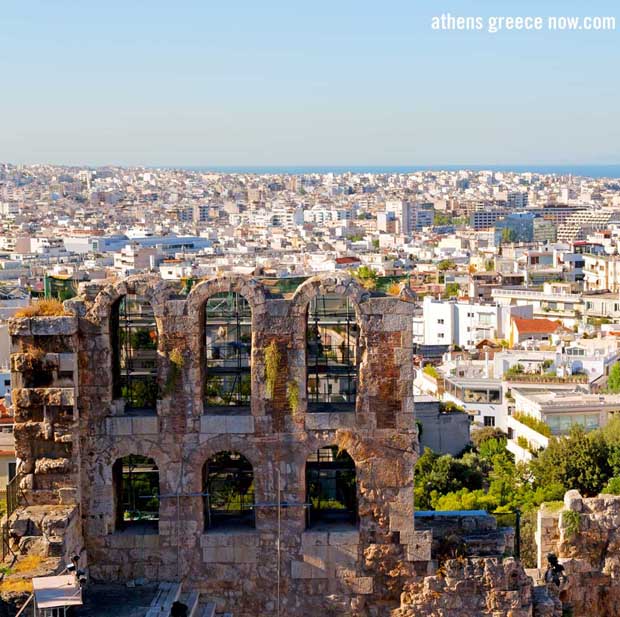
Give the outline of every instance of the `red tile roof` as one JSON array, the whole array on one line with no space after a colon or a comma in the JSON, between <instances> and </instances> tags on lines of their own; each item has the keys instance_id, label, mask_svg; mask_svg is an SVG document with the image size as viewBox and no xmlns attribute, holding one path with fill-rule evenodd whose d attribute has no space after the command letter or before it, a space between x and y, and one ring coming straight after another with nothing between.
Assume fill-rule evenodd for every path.
<instances>
[{"instance_id":1,"label":"red tile roof","mask_svg":"<svg viewBox=\"0 0 620 617\"><path fill-rule=\"evenodd\" d=\"M527 319L515 317L511 317L513 322L517 328L520 334L551 334L557 331L562 326L558 322L547 319Z\"/></svg>"}]
</instances>

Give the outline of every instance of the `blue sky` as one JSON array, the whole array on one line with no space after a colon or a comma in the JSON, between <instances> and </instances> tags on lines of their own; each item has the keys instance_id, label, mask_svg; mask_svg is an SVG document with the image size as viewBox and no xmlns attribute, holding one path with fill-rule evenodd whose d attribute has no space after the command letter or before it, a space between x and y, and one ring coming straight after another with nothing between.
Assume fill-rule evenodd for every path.
<instances>
[{"instance_id":1,"label":"blue sky","mask_svg":"<svg viewBox=\"0 0 620 617\"><path fill-rule=\"evenodd\" d=\"M206 165L374 165L620 163L620 4L614 1L418 0L245 1L177 0L105 0L3 0L0 17L0 161L84 164ZM448 12L455 16L526 15L611 15L618 21L616 32L433 32L431 17Z\"/></svg>"}]
</instances>

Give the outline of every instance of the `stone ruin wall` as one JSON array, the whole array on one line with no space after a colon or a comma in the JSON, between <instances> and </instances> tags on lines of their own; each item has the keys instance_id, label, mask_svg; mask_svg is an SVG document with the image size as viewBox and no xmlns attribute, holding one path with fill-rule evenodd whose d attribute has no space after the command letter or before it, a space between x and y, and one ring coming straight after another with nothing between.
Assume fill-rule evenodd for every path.
<instances>
[{"instance_id":1,"label":"stone ruin wall","mask_svg":"<svg viewBox=\"0 0 620 617\"><path fill-rule=\"evenodd\" d=\"M100 289L86 289L84 297L64 303L71 316L13 320L11 357L16 445L21 482L21 506L9 521L11 544L16 553L44 555L49 574L56 571L77 551L95 581L181 580L185 588L201 591L237 617L274 612L277 572L277 508L259 508L254 532L203 532L203 506L201 496L203 463L218 450L237 450L253 463L257 502L276 503L277 471L281 474L282 501L305 502L305 460L317 448L334 444L346 449L356 463L359 521L358 530L325 532L306 530L303 509L282 509L281 607L289 615L330 615L414 617L560 617L563 604L576 615L620 615L620 596L616 579L620 574L620 497L604 496L589 500L569 492L562 512L540 511L538 536L540 561L549 551L558 553L570 579L559 595L528 578L521 565L513 559L466 557L437 563L436 552L441 529L413 525L413 476L417 447L411 388L411 305L396 298L373 297L347 277L317 277L304 283L290 299L271 297L256 280L237 276L203 281L184 299L159 278L137 277ZM307 413L305 351L306 305L314 295L330 292L345 294L356 304L363 348L356 412ZM253 308L252 411L248 416L204 415L201 391L201 309L209 295L228 290L241 292ZM122 402L112 398L110 308L126 292L150 297L158 326L159 383L163 387L171 369L170 352L181 350L184 360L181 376L152 415L124 415ZM159 467L161 495L175 496L161 499L158 535L116 533L112 468L114 461L130 453L152 457ZM283 362L272 398L266 397L264 349L275 340ZM288 381L299 383L300 402L292 411L285 395Z\"/></svg>"},{"instance_id":2,"label":"stone ruin wall","mask_svg":"<svg viewBox=\"0 0 620 617\"><path fill-rule=\"evenodd\" d=\"M606 617L620 615L620 496L602 495L592 498L582 498L578 492L573 490L566 493L563 508L554 512L541 510L539 514L539 562L540 573L546 566L546 555L551 552L556 554L564 567L568 580L560 591L560 598L564 606L572 611L573 616Z\"/></svg>"},{"instance_id":3,"label":"stone ruin wall","mask_svg":"<svg viewBox=\"0 0 620 617\"><path fill-rule=\"evenodd\" d=\"M413 527L413 469L418 455L412 393L412 305L396 298L373 297L350 278L333 276L316 277L305 282L290 299L270 297L258 281L242 277L227 277L200 282L187 297L179 297L173 287L157 278L141 276L88 292L86 297L65 303L71 317L18 319L12 323L15 430L24 503L78 508L84 556L93 579L110 581L145 580L183 580L185 588L201 591L237 617L249 617L273 611L276 598L277 560L277 508L257 508L255 532L236 533L204 532L202 497L202 469L206 460L217 451L230 450L243 454L253 465L256 501L273 505L277 500L277 470L281 475L282 501L299 504L305 501L305 462L309 454L326 445L338 445L349 453L356 465L359 521L358 530L325 532L306 530L303 508L283 508L281 526L281 605L287 615L384 615L398 604L403 585L430 560L430 532L416 532ZM340 293L350 298L356 308L363 349L355 413L306 413L306 307L313 296L324 293ZM233 290L246 297L252 309L252 391L250 416L204 415L201 391L201 313L208 296ZM112 397L110 314L112 305L127 292L149 297L158 323L159 389L166 383L172 350L180 350L184 360L182 372L171 391L158 402L156 415L124 415L122 402ZM130 453L154 458L160 474L159 534L142 535L114 532L113 461ZM283 362L271 399L266 394L264 349L275 340ZM28 346L44 349L50 379L36 383L28 378ZM286 399L286 382L299 383L300 403L293 413ZM11 531L18 545L20 530Z\"/></svg>"}]
</instances>

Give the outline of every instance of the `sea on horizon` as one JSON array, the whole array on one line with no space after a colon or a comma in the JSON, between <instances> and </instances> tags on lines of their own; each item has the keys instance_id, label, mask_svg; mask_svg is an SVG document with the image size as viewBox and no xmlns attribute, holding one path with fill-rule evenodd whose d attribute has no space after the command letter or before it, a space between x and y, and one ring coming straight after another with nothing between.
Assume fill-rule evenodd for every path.
<instances>
[{"instance_id":1,"label":"sea on horizon","mask_svg":"<svg viewBox=\"0 0 620 617\"><path fill-rule=\"evenodd\" d=\"M596 165L578 165L435 165L425 166L421 165L401 166L216 166L181 166L177 168L191 171L229 173L288 175L328 174L361 173L378 174L401 173L410 173L420 171L458 171L462 170L524 173L528 172L547 175L570 175L583 177L620 179L620 164Z\"/></svg>"}]
</instances>

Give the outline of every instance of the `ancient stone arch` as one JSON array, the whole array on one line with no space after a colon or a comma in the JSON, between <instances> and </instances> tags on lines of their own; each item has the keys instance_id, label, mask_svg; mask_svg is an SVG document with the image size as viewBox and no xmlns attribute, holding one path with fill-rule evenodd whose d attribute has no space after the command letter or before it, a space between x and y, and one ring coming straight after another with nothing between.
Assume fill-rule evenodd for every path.
<instances>
[{"instance_id":1,"label":"ancient stone arch","mask_svg":"<svg viewBox=\"0 0 620 617\"><path fill-rule=\"evenodd\" d=\"M252 311L253 320L261 317L266 309L267 294L262 284L254 278L238 275L223 276L211 278L203 281L194 286L187 298L186 305L186 312L191 320L200 320L202 310L208 298L218 293L227 292L236 292L243 296L249 303Z\"/></svg>"}]
</instances>

